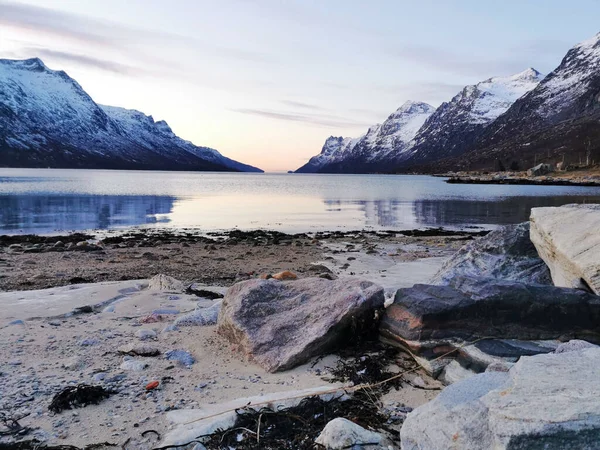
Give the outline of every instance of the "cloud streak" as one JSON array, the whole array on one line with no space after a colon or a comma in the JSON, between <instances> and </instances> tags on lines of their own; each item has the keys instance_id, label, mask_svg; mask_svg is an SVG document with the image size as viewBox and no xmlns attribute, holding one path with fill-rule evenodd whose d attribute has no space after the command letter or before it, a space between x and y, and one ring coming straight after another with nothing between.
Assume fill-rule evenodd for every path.
<instances>
[{"instance_id":1,"label":"cloud streak","mask_svg":"<svg viewBox=\"0 0 600 450\"><path fill-rule=\"evenodd\" d=\"M368 127L370 124L345 118L327 115L311 115L281 111L276 111L260 109L242 108L237 109L232 109L232 111L243 114L265 117L270 119L306 123L325 127L338 128Z\"/></svg>"},{"instance_id":2,"label":"cloud streak","mask_svg":"<svg viewBox=\"0 0 600 450\"><path fill-rule=\"evenodd\" d=\"M459 54L450 50L423 45L416 45L412 44L392 47L388 47L387 52L391 56L414 62L423 66L456 74L470 76L480 76L484 78L521 72L532 65L532 56L547 58L559 59L569 47L567 43L557 40L540 40L525 42L518 48L512 49L509 55L496 55L491 58L487 56Z\"/></svg>"},{"instance_id":3,"label":"cloud streak","mask_svg":"<svg viewBox=\"0 0 600 450\"><path fill-rule=\"evenodd\" d=\"M195 52L205 53L215 57L231 60L242 60L260 63L272 63L276 60L266 53L240 48L224 47L173 33L158 32L124 26L116 23L88 18L84 16L37 6L13 3L0 0L0 25L17 29L42 33L79 43L90 44L124 52L132 56L139 57L151 61L155 58L156 52L153 46L160 45L166 47L177 45L181 47L186 46L192 46ZM145 56L137 44L145 44L149 47L147 52L152 53L152 58Z\"/></svg>"},{"instance_id":4,"label":"cloud streak","mask_svg":"<svg viewBox=\"0 0 600 450\"><path fill-rule=\"evenodd\" d=\"M26 52L33 54L41 58L49 58L60 61L65 62L75 63L79 65L119 74L126 75L141 75L149 72L141 68L123 64L114 61L96 58L70 52L56 51L51 49L45 48L30 47L23 50Z\"/></svg>"}]
</instances>

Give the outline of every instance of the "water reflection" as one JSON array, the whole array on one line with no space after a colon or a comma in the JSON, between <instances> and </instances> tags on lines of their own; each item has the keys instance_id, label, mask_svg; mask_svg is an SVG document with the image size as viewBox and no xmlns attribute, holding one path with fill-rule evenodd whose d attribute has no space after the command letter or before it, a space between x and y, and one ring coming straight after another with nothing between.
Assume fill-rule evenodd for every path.
<instances>
[{"instance_id":1,"label":"water reflection","mask_svg":"<svg viewBox=\"0 0 600 450\"><path fill-rule=\"evenodd\" d=\"M360 210L364 215L364 226L371 228L407 229L421 227L458 227L470 225L488 227L496 225L512 224L527 221L532 208L539 207L560 206L572 203L600 203L600 196L554 196L532 197L519 196L500 199L479 200L455 199L432 199L408 201L404 200L375 200L361 201L323 200L327 210L333 213L355 208Z\"/></svg>"},{"instance_id":2,"label":"water reflection","mask_svg":"<svg viewBox=\"0 0 600 450\"><path fill-rule=\"evenodd\" d=\"M172 210L175 198L167 196L111 196L77 195L1 195L0 200L0 231L4 233L24 232L29 233L47 233L63 230L107 229L155 223L159 220L169 222L168 216L160 219L157 216L169 214Z\"/></svg>"}]
</instances>

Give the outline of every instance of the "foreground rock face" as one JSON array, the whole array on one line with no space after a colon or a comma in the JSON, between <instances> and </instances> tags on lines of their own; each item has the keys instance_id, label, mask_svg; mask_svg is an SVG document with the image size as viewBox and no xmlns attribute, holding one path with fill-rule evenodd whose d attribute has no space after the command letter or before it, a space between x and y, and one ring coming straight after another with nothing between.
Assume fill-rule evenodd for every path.
<instances>
[{"instance_id":1,"label":"foreground rock face","mask_svg":"<svg viewBox=\"0 0 600 450\"><path fill-rule=\"evenodd\" d=\"M380 328L381 337L386 342L408 349L415 355L417 362L433 375L437 375L451 359L458 356L463 359L462 363L479 372L496 360L515 362L520 356L551 352L556 344L540 344L506 340L546 340L570 338L581 338L600 343L600 297L583 291L542 285L530 285L513 281L505 281L483 278L457 277L449 286L418 285L398 290L393 304L386 309ZM462 345L480 339L487 339L470 346L471 351ZM440 356L460 347L460 352L454 352L449 358Z\"/></svg>"},{"instance_id":2,"label":"foreground rock face","mask_svg":"<svg viewBox=\"0 0 600 450\"><path fill-rule=\"evenodd\" d=\"M430 282L435 285L448 285L456 276L476 276L517 281L536 284L552 284L549 269L539 256L530 239L529 222L515 225L505 226L491 232L487 235L471 242L463 247L449 259Z\"/></svg>"},{"instance_id":3,"label":"foreground rock face","mask_svg":"<svg viewBox=\"0 0 600 450\"><path fill-rule=\"evenodd\" d=\"M579 288L588 288L600 296L600 205L568 205L561 207L533 208L531 214L531 229L530 236L539 254L549 267L552 275L552 280L556 286Z\"/></svg>"},{"instance_id":4,"label":"foreground rock face","mask_svg":"<svg viewBox=\"0 0 600 450\"><path fill-rule=\"evenodd\" d=\"M341 279L333 281L320 278L307 278L302 280L282 282L274 280L251 280L239 283L230 288L224 298L218 320L218 332L226 337L252 360L271 372L288 369L307 361L312 357L325 353L342 344L355 333L361 333L361 324L373 324L375 312L384 306L384 288L367 281L356 279Z\"/></svg>"},{"instance_id":5,"label":"foreground rock face","mask_svg":"<svg viewBox=\"0 0 600 450\"><path fill-rule=\"evenodd\" d=\"M522 450L597 449L600 441L600 385L597 378L600 368L600 348L596 347L571 352L524 357L508 372L486 372L449 386L433 401L416 409L409 414L401 430L402 450L468 449L473 450L501 449Z\"/></svg>"},{"instance_id":6,"label":"foreground rock face","mask_svg":"<svg viewBox=\"0 0 600 450\"><path fill-rule=\"evenodd\" d=\"M582 291L541 285L528 285L523 283L470 277L458 277L448 286L417 285L397 291L394 302L385 312L381 327L383 335L401 341L445 340L449 343L457 339L474 339L480 337L492 337L522 339L553 339L565 334L589 335L597 340L600 336L600 297Z\"/></svg>"}]
</instances>

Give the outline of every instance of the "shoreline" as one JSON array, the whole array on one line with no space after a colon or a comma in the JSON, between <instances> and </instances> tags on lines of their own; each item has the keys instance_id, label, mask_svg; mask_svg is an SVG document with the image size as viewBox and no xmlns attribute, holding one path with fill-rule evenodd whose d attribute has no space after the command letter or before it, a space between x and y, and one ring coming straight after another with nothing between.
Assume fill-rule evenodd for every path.
<instances>
[{"instance_id":1,"label":"shoreline","mask_svg":"<svg viewBox=\"0 0 600 450\"><path fill-rule=\"evenodd\" d=\"M490 184L513 185L535 185L558 186L569 186L596 187L600 187L600 181L580 181L557 178L548 179L548 177L538 178L521 178L517 177L513 178L507 178L481 177L470 176L466 177L452 177L445 181L447 184Z\"/></svg>"},{"instance_id":2,"label":"shoreline","mask_svg":"<svg viewBox=\"0 0 600 450\"><path fill-rule=\"evenodd\" d=\"M134 230L98 238L91 234L78 233L48 236L28 235L0 235L0 291L38 289L82 283L150 278L160 272L190 283L218 284L224 286L265 273L276 273L283 270L291 270L303 276L312 272L310 264L316 262L327 263L324 254L331 250L335 256L351 252L346 261L336 261L332 268L342 274L362 273L374 270L386 270L398 263L405 263L423 258L447 256L466 241L487 234L488 230L458 231L438 229L427 230L322 232L311 234L289 234L263 230L200 233L168 230L146 231ZM355 253L362 255L358 262Z\"/></svg>"}]
</instances>

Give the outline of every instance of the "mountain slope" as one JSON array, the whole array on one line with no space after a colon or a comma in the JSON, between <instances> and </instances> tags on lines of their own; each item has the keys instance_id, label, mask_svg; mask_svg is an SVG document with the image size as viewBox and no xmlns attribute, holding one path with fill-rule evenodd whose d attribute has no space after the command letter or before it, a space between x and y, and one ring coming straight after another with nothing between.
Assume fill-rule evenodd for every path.
<instances>
[{"instance_id":1,"label":"mountain slope","mask_svg":"<svg viewBox=\"0 0 600 450\"><path fill-rule=\"evenodd\" d=\"M444 102L426 122L414 138L410 157L405 160L403 164L407 166L458 155L468 150L482 134L486 127L502 114L508 110L516 100L536 87L543 77L537 70L531 68L512 76L490 78L475 85L467 86L448 102Z\"/></svg>"},{"instance_id":2,"label":"mountain slope","mask_svg":"<svg viewBox=\"0 0 600 450\"><path fill-rule=\"evenodd\" d=\"M440 162L432 170L485 169L492 169L498 166L518 165L521 169L530 167L539 162L555 163L565 158L565 163L574 163L585 162L589 155L590 160L600 161L600 33L592 38L577 45L568 51L558 67L553 71L534 89L515 102L508 111L490 125L472 150L460 157Z\"/></svg>"},{"instance_id":3,"label":"mountain slope","mask_svg":"<svg viewBox=\"0 0 600 450\"><path fill-rule=\"evenodd\" d=\"M97 105L77 82L62 71L54 71L47 68L40 59L35 58L27 60L0 60L0 167L43 167L133 169L244 171L261 171L256 168L236 162L207 147L199 147L176 136L164 121L155 122L152 117L137 111Z\"/></svg>"},{"instance_id":4,"label":"mountain slope","mask_svg":"<svg viewBox=\"0 0 600 450\"><path fill-rule=\"evenodd\" d=\"M382 170L389 160L400 161L410 148L410 144L416 133L436 109L430 105L420 102L407 101L382 123L370 127L366 134L356 139L330 137L326 142L321 153L313 158L305 165L300 168L295 172L346 173L357 173Z\"/></svg>"}]
</instances>

